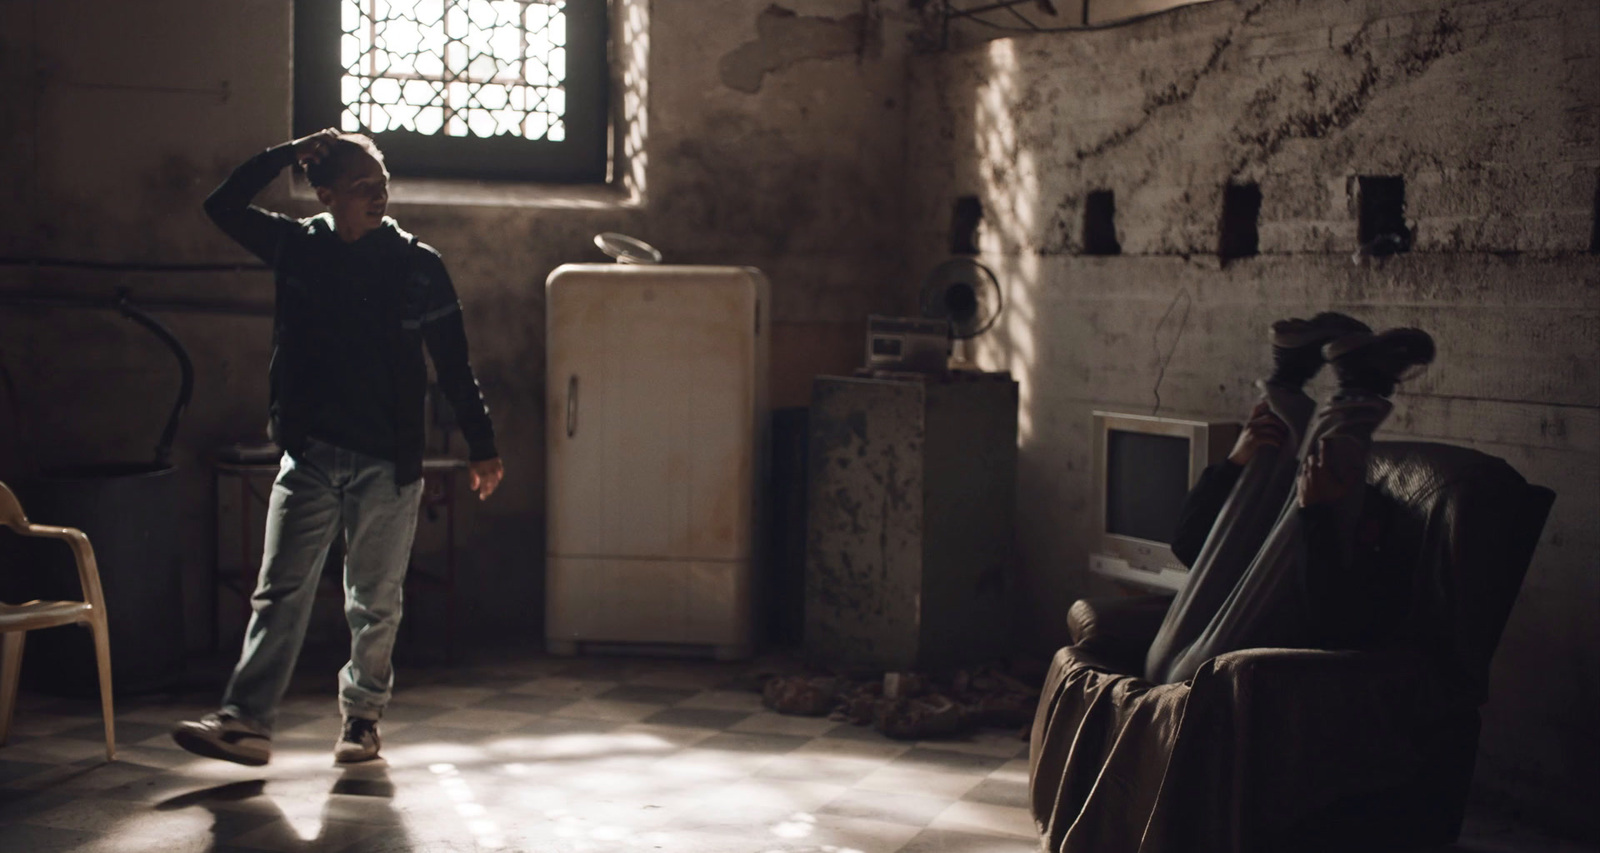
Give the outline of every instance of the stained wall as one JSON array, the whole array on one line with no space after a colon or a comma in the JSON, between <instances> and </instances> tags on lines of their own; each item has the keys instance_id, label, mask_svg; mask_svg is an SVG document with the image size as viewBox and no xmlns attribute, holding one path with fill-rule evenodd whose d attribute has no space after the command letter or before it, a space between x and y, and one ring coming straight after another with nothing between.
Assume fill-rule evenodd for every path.
<instances>
[{"instance_id":1,"label":"stained wall","mask_svg":"<svg viewBox=\"0 0 1600 853\"><path fill-rule=\"evenodd\" d=\"M804 405L813 373L849 368L859 357L863 317L894 302L900 266L907 21L857 0L804 0L778 7L752 0L658 3L613 3L619 72L617 112L627 135L626 191L440 189L396 184L390 214L443 253L463 302L476 371L492 410L508 475L502 490L485 504L463 499L458 523L460 624L465 634L536 641L542 638L544 332L543 281L559 263L608 260L590 243L595 232L617 230L648 240L677 263L754 264L773 281L773 395L776 405ZM180 512L190 646L209 645L213 604L210 456L221 445L262 436L273 284L265 271L229 267L254 261L204 219L200 201L238 162L291 135L291 1L126 3L99 0L0 3L0 292L107 298L126 287L135 299L223 302L225 313L161 312L196 364L196 390L175 450L185 493ZM17 480L54 465L148 457L178 389L175 362L153 337L111 311L52 307L0 308L0 358L16 394L0 392L0 479ZM315 201L283 179L263 195L262 204L303 216L316 211ZM418 536L424 551L443 541L433 521Z\"/></svg>"},{"instance_id":2,"label":"stained wall","mask_svg":"<svg viewBox=\"0 0 1600 853\"><path fill-rule=\"evenodd\" d=\"M495 416L510 477L492 501L462 507L461 623L476 638L536 640L542 632L543 277L560 262L600 259L590 235L616 229L651 240L674 262L755 263L774 281L773 400L804 404L812 373L845 370L858 360L864 314L909 311L919 277L946 256L953 199L974 194L983 202L982 258L999 272L1010 302L1001 328L980 343L984 365L1011 370L1022 383L1018 594L1035 651L1064 640L1063 614L1074 597L1107 589L1086 574L1090 410L1098 408L1236 417L1264 365L1264 328L1273 318L1337 307L1378 325L1421 324L1437 336L1440 361L1399 393L1388 433L1462 443L1499 455L1560 495L1496 661L1478 787L1563 826L1591 822L1599 753L1590 724L1600 673L1600 530L1600 273L1594 253L1600 140L1600 10L1584 0L1220 0L1112 30L998 38L959 26L949 52L911 53L935 45L923 11L883 0L699 0L690 4L620 0L619 32L635 71L625 112L634 200L598 193L396 193L392 213L444 253L463 299L477 368ZM179 439L187 630L193 649L210 642L212 531L209 455L217 446L259 435L264 417L270 281L200 215L199 202L240 160L290 134L291 4L286 0L141 4L90 0L0 3L0 292L224 302L226 313L163 312L196 361L197 391ZM148 335L108 310L6 307L0 323L0 480L59 464L144 457L177 389L171 358ZM1352 178L1403 175L1415 247L1391 259L1357 258ZM1258 255L1223 264L1216 255L1223 186L1254 181L1262 191ZM1086 196L1114 191L1120 256L1083 255ZM315 207L281 181L263 200L301 215Z\"/></svg>"},{"instance_id":3,"label":"stained wall","mask_svg":"<svg viewBox=\"0 0 1600 853\"><path fill-rule=\"evenodd\" d=\"M1241 418L1256 396L1251 384L1269 366L1265 331L1273 319L1339 309L1379 327L1415 324L1434 334L1440 356L1424 375L1403 384L1384 434L1458 443L1505 458L1528 478L1560 494L1497 655L1478 768L1478 790L1565 826L1592 825L1600 750L1591 723L1600 669L1600 272L1593 236L1600 148L1600 8L1575 0L1516 2L1222 0L1104 31L1008 36L913 59L907 264L929 264L948 248L951 206L959 196L977 196L983 205L979 258L995 268L1010 300L1000 328L979 343L983 365L1015 372L1022 386L1019 584L1039 649L1065 641L1065 611L1075 597L1112 590L1086 570L1092 544L1091 410ZM1357 177L1401 176L1411 251L1385 258L1358 255ZM1224 186L1255 183L1261 191L1257 255L1223 262L1218 255ZM1089 255L1084 221L1088 195L1112 191L1117 255Z\"/></svg>"}]
</instances>

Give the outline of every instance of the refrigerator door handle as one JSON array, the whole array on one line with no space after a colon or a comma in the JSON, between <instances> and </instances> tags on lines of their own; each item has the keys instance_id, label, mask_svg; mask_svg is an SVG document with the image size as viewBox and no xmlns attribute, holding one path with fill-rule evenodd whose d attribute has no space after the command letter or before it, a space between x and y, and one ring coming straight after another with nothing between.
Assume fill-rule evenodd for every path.
<instances>
[{"instance_id":1,"label":"refrigerator door handle","mask_svg":"<svg viewBox=\"0 0 1600 853\"><path fill-rule=\"evenodd\" d=\"M577 427L578 385L578 378L575 374L570 376L567 389L566 412L566 433L569 438L574 437Z\"/></svg>"}]
</instances>

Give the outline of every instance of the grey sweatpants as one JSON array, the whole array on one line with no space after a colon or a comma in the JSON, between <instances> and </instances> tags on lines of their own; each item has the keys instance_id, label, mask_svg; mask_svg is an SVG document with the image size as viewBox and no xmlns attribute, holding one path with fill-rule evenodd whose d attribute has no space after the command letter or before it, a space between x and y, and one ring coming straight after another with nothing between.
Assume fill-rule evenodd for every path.
<instances>
[{"instance_id":1,"label":"grey sweatpants","mask_svg":"<svg viewBox=\"0 0 1600 853\"><path fill-rule=\"evenodd\" d=\"M1306 633L1311 621L1298 592L1306 563L1295 483L1301 463L1323 438L1354 442L1363 472L1373 433L1393 408L1389 401L1381 396L1344 392L1319 407L1303 391L1261 382L1257 383L1270 408L1289 428L1289 439L1279 448L1261 448L1245 466L1165 618L1146 657L1146 678L1159 684L1189 680L1204 662L1224 652L1257 647L1304 647L1315 640ZM1358 485L1344 498L1335 514L1344 536L1352 536L1365 490Z\"/></svg>"}]
</instances>

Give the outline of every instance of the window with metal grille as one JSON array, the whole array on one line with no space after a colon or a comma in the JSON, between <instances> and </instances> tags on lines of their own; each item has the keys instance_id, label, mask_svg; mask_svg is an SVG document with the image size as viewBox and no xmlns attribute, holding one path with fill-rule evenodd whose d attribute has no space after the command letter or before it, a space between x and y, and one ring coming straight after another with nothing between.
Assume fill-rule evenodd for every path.
<instances>
[{"instance_id":1,"label":"window with metal grille","mask_svg":"<svg viewBox=\"0 0 1600 853\"><path fill-rule=\"evenodd\" d=\"M391 172L397 175L580 182L605 180L607 157L606 0L295 0L295 128L298 136L326 127L369 133L383 150Z\"/></svg>"}]
</instances>

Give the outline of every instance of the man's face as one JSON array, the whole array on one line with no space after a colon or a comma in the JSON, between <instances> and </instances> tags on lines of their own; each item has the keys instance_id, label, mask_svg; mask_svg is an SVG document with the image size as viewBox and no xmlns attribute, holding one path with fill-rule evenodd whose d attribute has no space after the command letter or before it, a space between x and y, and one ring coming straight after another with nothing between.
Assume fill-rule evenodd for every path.
<instances>
[{"instance_id":1,"label":"man's face","mask_svg":"<svg viewBox=\"0 0 1600 853\"><path fill-rule=\"evenodd\" d=\"M388 176L384 168L376 159L363 152L350 162L332 186L317 188L318 199L331 211L339 237L349 241L357 240L379 226L386 211Z\"/></svg>"}]
</instances>

